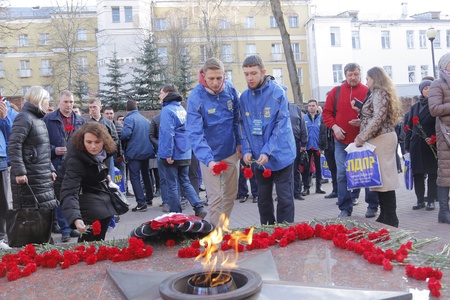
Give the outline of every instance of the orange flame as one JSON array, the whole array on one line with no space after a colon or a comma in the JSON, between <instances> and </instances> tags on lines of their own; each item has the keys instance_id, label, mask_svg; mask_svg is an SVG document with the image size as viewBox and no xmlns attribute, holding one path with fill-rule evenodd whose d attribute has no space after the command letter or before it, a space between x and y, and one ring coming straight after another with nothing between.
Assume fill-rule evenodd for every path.
<instances>
[{"instance_id":1,"label":"orange flame","mask_svg":"<svg viewBox=\"0 0 450 300\"><path fill-rule=\"evenodd\" d=\"M229 277L220 275L225 269L229 275L229 270L238 267L236 263L238 259L238 247L241 242L245 242L251 245L253 233L253 226L250 230L248 234L238 231L233 232L228 228L229 220L224 214L222 214L216 228L207 236L200 240L200 245L205 247L205 251L196 257L196 261L202 259L201 264L203 265L204 279L202 282L198 282L200 276L194 276L193 281L203 285L206 283L211 287L218 286L226 283ZM225 255L224 251L219 250L225 234L229 233L231 237L228 241L228 245L234 248L234 257L230 254ZM219 272L219 276L213 276L213 273L216 273ZM220 263L220 267L216 266Z\"/></svg>"}]
</instances>

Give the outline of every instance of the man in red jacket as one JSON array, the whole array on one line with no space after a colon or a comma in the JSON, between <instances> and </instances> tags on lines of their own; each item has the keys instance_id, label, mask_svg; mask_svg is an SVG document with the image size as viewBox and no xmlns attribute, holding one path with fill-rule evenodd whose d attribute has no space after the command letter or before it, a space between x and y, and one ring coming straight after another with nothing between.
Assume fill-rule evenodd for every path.
<instances>
[{"instance_id":1,"label":"man in red jacket","mask_svg":"<svg viewBox=\"0 0 450 300\"><path fill-rule=\"evenodd\" d=\"M365 100L368 91L368 87L361 83L361 70L359 65L355 63L349 63L344 68L344 72L346 79L341 85L333 88L328 95L325 104L322 115L323 121L328 128L332 129L335 140L335 155L337 170L338 196L338 204L341 211L339 218L352 215L353 206L350 192L347 188L346 170L344 165L347 155L345 148L354 141L359 132L359 125L358 112L352 108L351 101L356 98L361 101ZM377 207L374 207L376 212Z\"/></svg>"}]
</instances>

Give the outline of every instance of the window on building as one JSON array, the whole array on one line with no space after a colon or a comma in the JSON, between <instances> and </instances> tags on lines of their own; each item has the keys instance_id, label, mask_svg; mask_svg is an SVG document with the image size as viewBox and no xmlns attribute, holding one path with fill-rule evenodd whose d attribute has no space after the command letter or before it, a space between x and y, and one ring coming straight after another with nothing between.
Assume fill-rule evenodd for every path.
<instances>
[{"instance_id":1,"label":"window on building","mask_svg":"<svg viewBox=\"0 0 450 300\"><path fill-rule=\"evenodd\" d=\"M80 41L86 41L87 39L87 30L85 29L78 29L77 32L77 40Z\"/></svg>"},{"instance_id":2,"label":"window on building","mask_svg":"<svg viewBox=\"0 0 450 300\"><path fill-rule=\"evenodd\" d=\"M30 86L22 86L21 88L22 92L22 96L24 97L29 89L32 87Z\"/></svg>"},{"instance_id":3,"label":"window on building","mask_svg":"<svg viewBox=\"0 0 450 300\"><path fill-rule=\"evenodd\" d=\"M256 51L256 44L246 44L246 51L245 56L248 57L248 56L257 54Z\"/></svg>"},{"instance_id":4,"label":"window on building","mask_svg":"<svg viewBox=\"0 0 450 300\"><path fill-rule=\"evenodd\" d=\"M120 8L118 7L113 7L111 8L112 12L112 22L115 23L119 23L120 21Z\"/></svg>"},{"instance_id":5,"label":"window on building","mask_svg":"<svg viewBox=\"0 0 450 300\"><path fill-rule=\"evenodd\" d=\"M283 85L283 77L282 68L273 68L273 77L274 77L276 82L281 85Z\"/></svg>"},{"instance_id":6,"label":"window on building","mask_svg":"<svg viewBox=\"0 0 450 300\"><path fill-rule=\"evenodd\" d=\"M133 18L133 16L132 7L126 6L124 7L125 17L125 22L132 22Z\"/></svg>"},{"instance_id":7,"label":"window on building","mask_svg":"<svg viewBox=\"0 0 450 300\"><path fill-rule=\"evenodd\" d=\"M446 30L446 47L449 48L450 48L450 30Z\"/></svg>"},{"instance_id":8,"label":"window on building","mask_svg":"<svg viewBox=\"0 0 450 300\"><path fill-rule=\"evenodd\" d=\"M390 32L388 31L381 31L381 39L382 49L390 49Z\"/></svg>"},{"instance_id":9,"label":"window on building","mask_svg":"<svg viewBox=\"0 0 450 300\"><path fill-rule=\"evenodd\" d=\"M392 77L392 66L383 66L383 68L386 72L391 79Z\"/></svg>"},{"instance_id":10,"label":"window on building","mask_svg":"<svg viewBox=\"0 0 450 300\"><path fill-rule=\"evenodd\" d=\"M333 80L334 84L340 84L343 80L343 71L342 64L334 64L332 65L333 75Z\"/></svg>"},{"instance_id":11,"label":"window on building","mask_svg":"<svg viewBox=\"0 0 450 300\"><path fill-rule=\"evenodd\" d=\"M88 60L86 56L78 56L77 59L77 65L78 75L86 75L89 73L88 64Z\"/></svg>"},{"instance_id":12,"label":"window on building","mask_svg":"<svg viewBox=\"0 0 450 300\"><path fill-rule=\"evenodd\" d=\"M156 30L161 31L167 30L166 29L166 19L164 18L157 18L156 21Z\"/></svg>"},{"instance_id":13,"label":"window on building","mask_svg":"<svg viewBox=\"0 0 450 300\"><path fill-rule=\"evenodd\" d=\"M408 65L408 81L412 83L416 82L415 66L410 65L409 67Z\"/></svg>"},{"instance_id":14,"label":"window on building","mask_svg":"<svg viewBox=\"0 0 450 300\"><path fill-rule=\"evenodd\" d=\"M233 83L233 75L232 70L225 70L225 73L226 79L232 83Z\"/></svg>"},{"instance_id":15,"label":"window on building","mask_svg":"<svg viewBox=\"0 0 450 300\"><path fill-rule=\"evenodd\" d=\"M50 76L52 75L51 60L47 59L42 59L41 62L41 75L44 76Z\"/></svg>"},{"instance_id":16,"label":"window on building","mask_svg":"<svg viewBox=\"0 0 450 300\"><path fill-rule=\"evenodd\" d=\"M233 60L232 53L232 49L230 44L223 44L221 48L222 52L222 61L225 62L232 62Z\"/></svg>"},{"instance_id":17,"label":"window on building","mask_svg":"<svg viewBox=\"0 0 450 300\"><path fill-rule=\"evenodd\" d=\"M272 44L272 51L271 55L272 57L272 61L281 61L282 59L282 45L280 44Z\"/></svg>"},{"instance_id":18,"label":"window on building","mask_svg":"<svg viewBox=\"0 0 450 300\"><path fill-rule=\"evenodd\" d=\"M221 29L230 29L231 26L229 22L226 18L221 18L219 21L219 25Z\"/></svg>"},{"instance_id":19,"label":"window on building","mask_svg":"<svg viewBox=\"0 0 450 300\"><path fill-rule=\"evenodd\" d=\"M340 27L330 27L330 30L331 46L337 47L339 47L341 46L340 41Z\"/></svg>"},{"instance_id":20,"label":"window on building","mask_svg":"<svg viewBox=\"0 0 450 300\"><path fill-rule=\"evenodd\" d=\"M355 49L359 49L361 48L360 43L360 32L358 31L352 31L352 48Z\"/></svg>"},{"instance_id":21,"label":"window on building","mask_svg":"<svg viewBox=\"0 0 450 300\"><path fill-rule=\"evenodd\" d=\"M299 61L301 60L301 56L300 45L299 43L291 43L291 46L293 53L295 61Z\"/></svg>"},{"instance_id":22,"label":"window on building","mask_svg":"<svg viewBox=\"0 0 450 300\"><path fill-rule=\"evenodd\" d=\"M423 78L427 76L428 76L428 65L422 65L420 66L421 70L421 78Z\"/></svg>"},{"instance_id":23,"label":"window on building","mask_svg":"<svg viewBox=\"0 0 450 300\"><path fill-rule=\"evenodd\" d=\"M406 33L407 48L409 49L413 49L414 47L414 31L412 30L407 30Z\"/></svg>"},{"instance_id":24,"label":"window on building","mask_svg":"<svg viewBox=\"0 0 450 300\"><path fill-rule=\"evenodd\" d=\"M244 28L249 29L253 29L255 28L255 24L254 17L245 17L244 24Z\"/></svg>"},{"instance_id":25,"label":"window on building","mask_svg":"<svg viewBox=\"0 0 450 300\"><path fill-rule=\"evenodd\" d=\"M5 76L4 68L3 66L3 62L1 61L0 61L0 78L4 78Z\"/></svg>"},{"instance_id":26,"label":"window on building","mask_svg":"<svg viewBox=\"0 0 450 300\"><path fill-rule=\"evenodd\" d=\"M18 46L20 47L24 47L29 45L28 39L28 35L26 34L20 34L18 37Z\"/></svg>"},{"instance_id":27,"label":"window on building","mask_svg":"<svg viewBox=\"0 0 450 300\"><path fill-rule=\"evenodd\" d=\"M208 46L206 45L200 45L200 62L203 63L208 59Z\"/></svg>"},{"instance_id":28,"label":"window on building","mask_svg":"<svg viewBox=\"0 0 450 300\"><path fill-rule=\"evenodd\" d=\"M298 22L298 17L296 16L290 16L289 19L289 27L292 28L297 28L299 27Z\"/></svg>"},{"instance_id":29,"label":"window on building","mask_svg":"<svg viewBox=\"0 0 450 300\"><path fill-rule=\"evenodd\" d=\"M28 60L20 60L19 63L19 77L29 77L31 76L30 61Z\"/></svg>"},{"instance_id":30,"label":"window on building","mask_svg":"<svg viewBox=\"0 0 450 300\"><path fill-rule=\"evenodd\" d=\"M301 85L303 85L304 84L303 79L304 81L303 76L303 72L302 68L297 68L297 74L300 86Z\"/></svg>"},{"instance_id":31,"label":"window on building","mask_svg":"<svg viewBox=\"0 0 450 300\"><path fill-rule=\"evenodd\" d=\"M271 16L270 19L270 27L273 28L277 28L278 26L277 22L275 18L276 17Z\"/></svg>"},{"instance_id":32,"label":"window on building","mask_svg":"<svg viewBox=\"0 0 450 300\"><path fill-rule=\"evenodd\" d=\"M188 24L189 26L188 22L188 18L182 18L181 21L181 29L186 30L188 29Z\"/></svg>"},{"instance_id":33,"label":"window on building","mask_svg":"<svg viewBox=\"0 0 450 300\"><path fill-rule=\"evenodd\" d=\"M39 38L39 45L50 45L50 34L48 33L40 33Z\"/></svg>"},{"instance_id":34,"label":"window on building","mask_svg":"<svg viewBox=\"0 0 450 300\"><path fill-rule=\"evenodd\" d=\"M50 97L53 97L53 86L51 85L42 85L43 90L44 89L49 93Z\"/></svg>"},{"instance_id":35,"label":"window on building","mask_svg":"<svg viewBox=\"0 0 450 300\"><path fill-rule=\"evenodd\" d=\"M419 44L420 48L427 48L427 41L426 30L419 30Z\"/></svg>"},{"instance_id":36,"label":"window on building","mask_svg":"<svg viewBox=\"0 0 450 300\"><path fill-rule=\"evenodd\" d=\"M157 50L158 54L158 58L159 58L161 64L166 65L168 64L168 51L167 47L158 47Z\"/></svg>"},{"instance_id":37,"label":"window on building","mask_svg":"<svg viewBox=\"0 0 450 300\"><path fill-rule=\"evenodd\" d=\"M441 34L440 30L436 30L436 36L433 42L434 48L441 48L441 41L440 34L441 36L440 32Z\"/></svg>"}]
</instances>

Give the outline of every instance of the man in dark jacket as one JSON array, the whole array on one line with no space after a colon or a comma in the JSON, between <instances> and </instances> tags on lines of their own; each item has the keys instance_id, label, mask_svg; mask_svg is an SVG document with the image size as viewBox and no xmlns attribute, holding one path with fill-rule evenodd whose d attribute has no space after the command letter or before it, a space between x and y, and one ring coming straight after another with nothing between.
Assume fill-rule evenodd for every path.
<instances>
[{"instance_id":1,"label":"man in dark jacket","mask_svg":"<svg viewBox=\"0 0 450 300\"><path fill-rule=\"evenodd\" d=\"M300 155L301 151L305 151L308 140L308 134L302 112L299 106L293 103L289 103L288 106L290 118L296 146L296 158L294 162L294 198L298 200L304 200L301 194L302 190L302 181L300 169Z\"/></svg>"},{"instance_id":2,"label":"man in dark jacket","mask_svg":"<svg viewBox=\"0 0 450 300\"><path fill-rule=\"evenodd\" d=\"M67 151L66 147L69 140L75 131L79 129L85 122L83 118L73 112L74 99L72 92L65 90L60 93L58 100L59 109L45 116L44 121L47 127L50 142L52 163L58 173L60 170ZM62 242L68 242L71 237L78 237L79 233L71 229L63 215L61 207L57 207L55 210L56 217L59 230L62 235ZM55 196L59 199L59 195Z\"/></svg>"},{"instance_id":3,"label":"man in dark jacket","mask_svg":"<svg viewBox=\"0 0 450 300\"><path fill-rule=\"evenodd\" d=\"M147 119L138 112L136 102L128 99L126 109L128 113L124 120L121 136L121 141L123 142L125 151L125 157L128 162L131 183L135 194L137 206L131 210L135 212L139 211L142 212L147 210L147 205L152 205L153 195L153 186L149 171L149 159L154 156L154 149L149 139L150 129L150 124ZM141 184L141 175L146 191L145 196Z\"/></svg>"}]
</instances>

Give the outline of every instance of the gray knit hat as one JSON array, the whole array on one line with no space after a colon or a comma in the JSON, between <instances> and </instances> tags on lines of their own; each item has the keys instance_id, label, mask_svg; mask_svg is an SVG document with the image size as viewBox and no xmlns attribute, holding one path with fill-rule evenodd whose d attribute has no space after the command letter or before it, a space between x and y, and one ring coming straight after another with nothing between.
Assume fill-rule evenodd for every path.
<instances>
[{"instance_id":1,"label":"gray knit hat","mask_svg":"<svg viewBox=\"0 0 450 300\"><path fill-rule=\"evenodd\" d=\"M439 59L439 61L438 65L440 70L445 70L447 66L450 62L450 52L445 54Z\"/></svg>"},{"instance_id":2,"label":"gray knit hat","mask_svg":"<svg viewBox=\"0 0 450 300\"><path fill-rule=\"evenodd\" d=\"M430 86L432 83L433 82L429 80L425 80L421 82L419 86L420 94L421 92L422 96L424 96L423 94L423 90L426 86Z\"/></svg>"}]
</instances>

